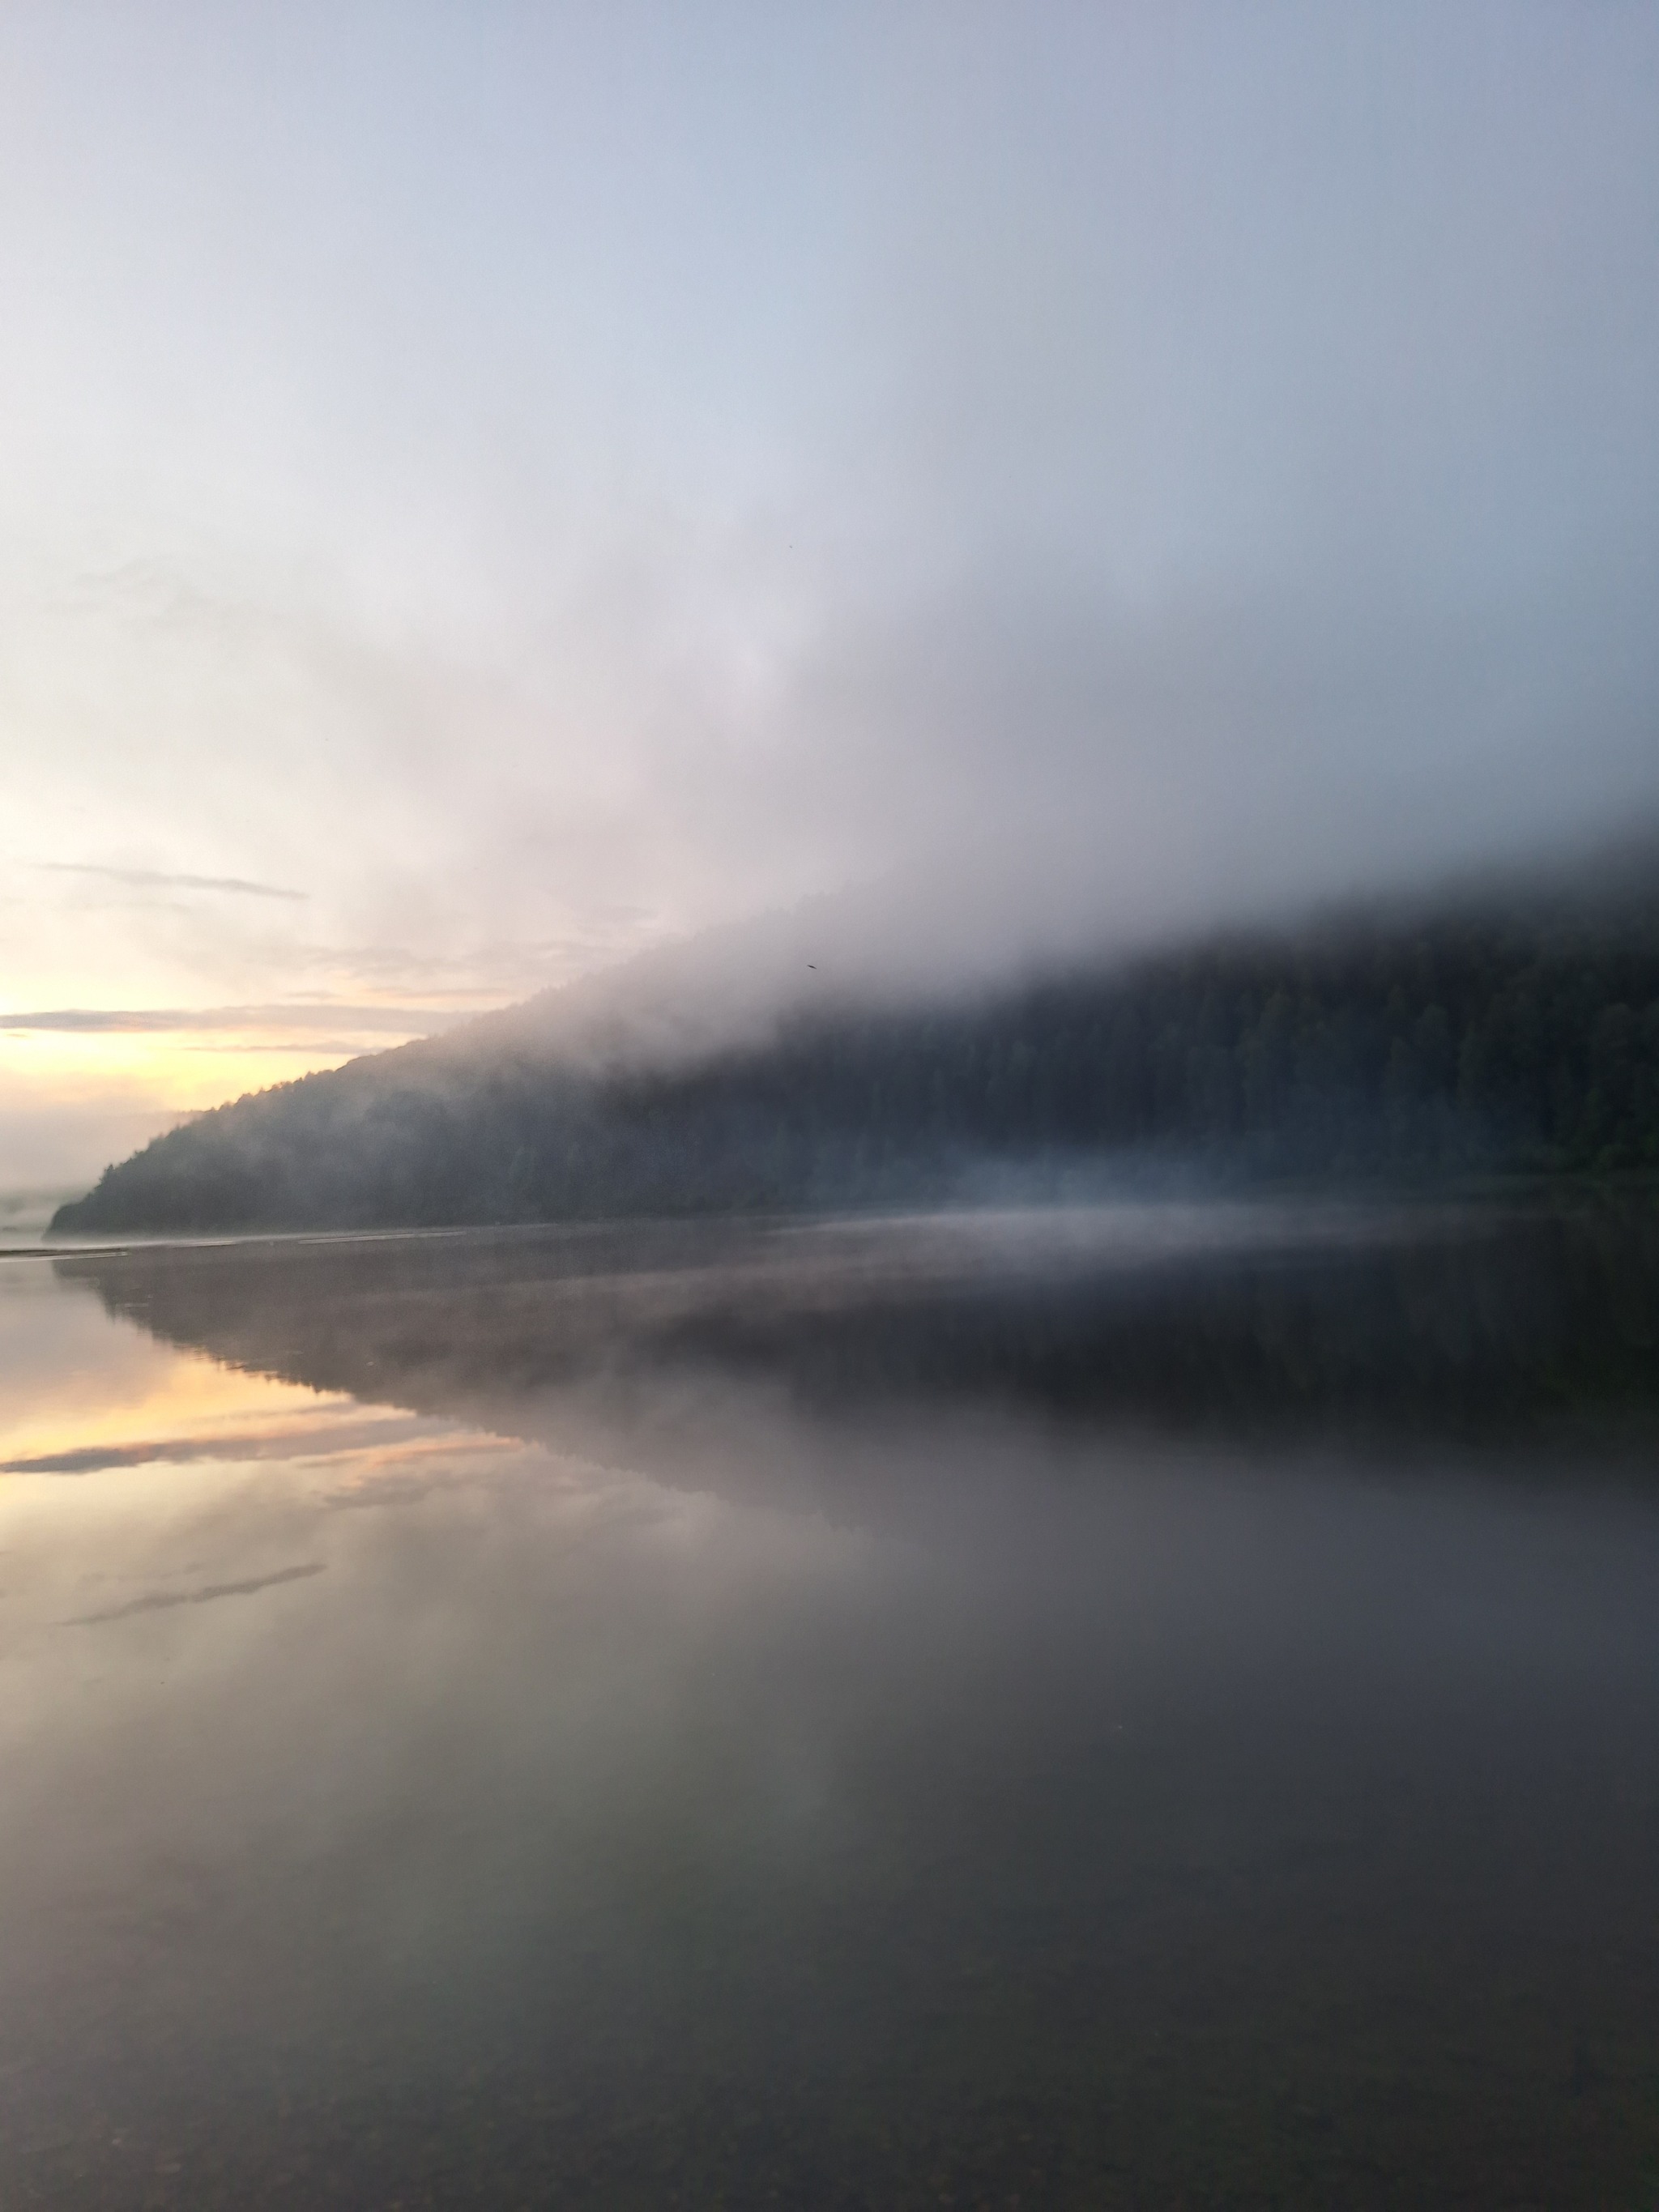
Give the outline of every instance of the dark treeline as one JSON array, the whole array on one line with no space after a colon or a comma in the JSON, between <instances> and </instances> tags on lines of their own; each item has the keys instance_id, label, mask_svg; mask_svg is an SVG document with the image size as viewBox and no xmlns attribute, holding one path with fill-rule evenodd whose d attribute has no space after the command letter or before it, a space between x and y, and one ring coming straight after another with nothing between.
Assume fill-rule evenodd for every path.
<instances>
[{"instance_id":1,"label":"dark treeline","mask_svg":"<svg viewBox=\"0 0 1659 2212\"><path fill-rule=\"evenodd\" d=\"M1378 1179L1498 1170L1549 1173L1659 1169L1659 930L1643 913L1500 921L1472 915L1212 943L1105 971L1053 977L970 1006L796 1017L772 1041L671 1071L586 1075L533 1050L410 1047L237 1102L155 1141L58 1214L57 1227L81 1231L448 1224L872 1203L947 1194L987 1164L1074 1163L1111 1152L1206 1159L1229 1174Z\"/></svg>"}]
</instances>

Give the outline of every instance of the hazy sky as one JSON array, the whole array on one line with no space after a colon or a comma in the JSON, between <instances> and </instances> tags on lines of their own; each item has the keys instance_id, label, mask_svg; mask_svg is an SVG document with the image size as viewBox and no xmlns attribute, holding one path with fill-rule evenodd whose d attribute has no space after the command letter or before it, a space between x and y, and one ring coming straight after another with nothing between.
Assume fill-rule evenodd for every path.
<instances>
[{"instance_id":1,"label":"hazy sky","mask_svg":"<svg viewBox=\"0 0 1659 2212\"><path fill-rule=\"evenodd\" d=\"M1659 809L1659 11L1647 5L108 5L13 0L0 40L0 1009L76 1018L0 1033L0 1184L78 1177L187 1108L501 1000L704 925L875 882L902 883L970 960L1419 873Z\"/></svg>"}]
</instances>

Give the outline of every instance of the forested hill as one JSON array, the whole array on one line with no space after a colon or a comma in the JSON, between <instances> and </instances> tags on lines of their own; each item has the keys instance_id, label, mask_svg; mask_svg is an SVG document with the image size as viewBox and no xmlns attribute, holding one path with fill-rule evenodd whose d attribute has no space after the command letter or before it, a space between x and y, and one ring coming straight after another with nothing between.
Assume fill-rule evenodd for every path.
<instances>
[{"instance_id":1,"label":"forested hill","mask_svg":"<svg viewBox=\"0 0 1659 2212\"><path fill-rule=\"evenodd\" d=\"M54 1228L80 1232L438 1224L861 1204L947 1195L977 1169L1135 1152L1202 1158L1237 1175L1426 1176L1490 1169L1613 1171L1659 1166L1659 900L1641 898L1522 918L1465 912L1214 941L1105 970L1056 975L971 1005L794 1017L771 1040L670 1071L593 1073L495 1029L376 1056L220 1108L154 1142L57 1215Z\"/></svg>"}]
</instances>

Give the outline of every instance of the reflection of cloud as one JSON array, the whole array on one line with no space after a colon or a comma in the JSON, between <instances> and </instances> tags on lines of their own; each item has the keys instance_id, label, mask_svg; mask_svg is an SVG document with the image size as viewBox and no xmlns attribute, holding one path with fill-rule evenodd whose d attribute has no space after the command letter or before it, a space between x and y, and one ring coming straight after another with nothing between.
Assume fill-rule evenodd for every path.
<instances>
[{"instance_id":1,"label":"reflection of cloud","mask_svg":"<svg viewBox=\"0 0 1659 2212\"><path fill-rule=\"evenodd\" d=\"M210 1585L190 1592L151 1594L112 1608L72 1618L61 1625L67 1626L99 1625L149 1612L204 1603L227 1597L253 1595L265 1589L318 1575L325 1571L325 1562L313 1562L298 1565L260 1577Z\"/></svg>"},{"instance_id":2,"label":"reflection of cloud","mask_svg":"<svg viewBox=\"0 0 1659 2212\"><path fill-rule=\"evenodd\" d=\"M118 1468L147 1464L158 1460L178 1461L203 1456L212 1448L205 1442L176 1439L160 1443L123 1446L90 1446L25 1457L0 1463L0 1474L81 1475Z\"/></svg>"},{"instance_id":3,"label":"reflection of cloud","mask_svg":"<svg viewBox=\"0 0 1659 2212\"><path fill-rule=\"evenodd\" d=\"M119 1455L111 1466L133 1466L187 1455L233 1461L274 1454L294 1458L409 1432L409 1416L361 1404L349 1397L250 1376L203 1355L179 1356L168 1348L159 1366L147 1358L133 1367L114 1358L114 1348L100 1341L97 1360L74 1353L70 1370L37 1365L27 1376L0 1379L0 1461L12 1463L98 1448Z\"/></svg>"},{"instance_id":4,"label":"reflection of cloud","mask_svg":"<svg viewBox=\"0 0 1659 2212\"><path fill-rule=\"evenodd\" d=\"M247 1432L213 1433L76 1445L0 1462L0 1475L80 1475L117 1469L207 1460L228 1462L273 1459L331 1462L342 1457L356 1457L383 1438L386 1424L384 1416L364 1419L289 1425Z\"/></svg>"},{"instance_id":5,"label":"reflection of cloud","mask_svg":"<svg viewBox=\"0 0 1659 2212\"><path fill-rule=\"evenodd\" d=\"M335 1510L410 1504L417 1503L430 1496L438 1485L435 1476L411 1474L406 1476L391 1475L375 1482L372 1487L349 1487L325 1496L321 1502L325 1510Z\"/></svg>"},{"instance_id":6,"label":"reflection of cloud","mask_svg":"<svg viewBox=\"0 0 1659 2212\"><path fill-rule=\"evenodd\" d=\"M328 1510L415 1502L442 1486L491 1480L507 1460L517 1465L526 1458L526 1444L516 1437L483 1432L451 1432L321 1455L310 1455L307 1464L337 1467L343 1478L340 1487L323 1497L321 1502Z\"/></svg>"},{"instance_id":7,"label":"reflection of cloud","mask_svg":"<svg viewBox=\"0 0 1659 2212\"><path fill-rule=\"evenodd\" d=\"M102 878L132 886L205 890L303 903L309 898L309 893L234 877L219 877L106 865L49 861L28 864L46 872Z\"/></svg>"}]
</instances>

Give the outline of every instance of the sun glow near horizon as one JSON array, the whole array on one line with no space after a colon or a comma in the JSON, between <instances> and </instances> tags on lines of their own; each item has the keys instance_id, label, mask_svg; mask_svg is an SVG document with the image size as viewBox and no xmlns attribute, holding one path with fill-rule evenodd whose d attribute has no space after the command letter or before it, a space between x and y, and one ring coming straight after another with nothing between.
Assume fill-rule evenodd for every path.
<instances>
[{"instance_id":1,"label":"sun glow near horizon","mask_svg":"<svg viewBox=\"0 0 1659 2212\"><path fill-rule=\"evenodd\" d=\"M345 1022L316 1035L255 1023L162 1030L110 1026L89 1030L0 1027L0 1100L10 1127L0 1189L88 1186L105 1166L197 1115L242 1097L428 1035L439 1024L410 1018L405 1025L360 1030Z\"/></svg>"}]
</instances>

